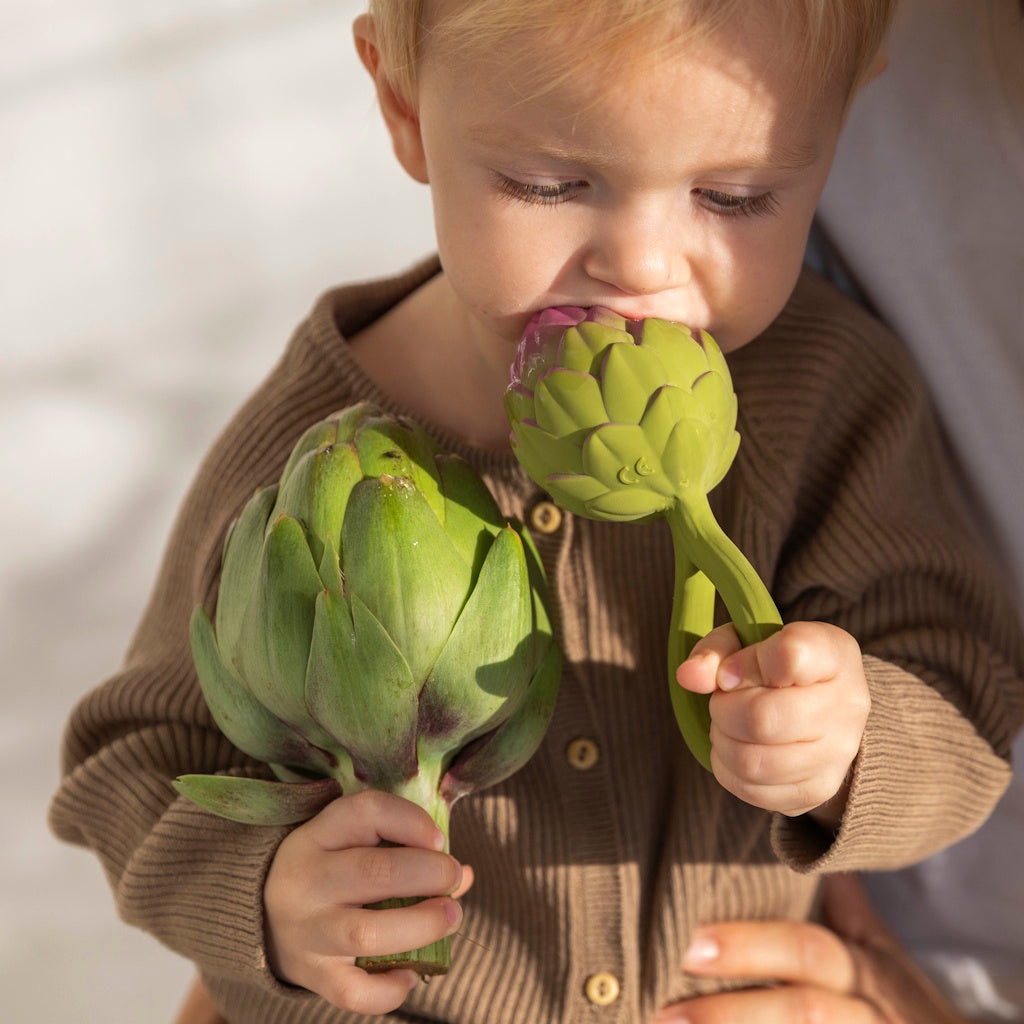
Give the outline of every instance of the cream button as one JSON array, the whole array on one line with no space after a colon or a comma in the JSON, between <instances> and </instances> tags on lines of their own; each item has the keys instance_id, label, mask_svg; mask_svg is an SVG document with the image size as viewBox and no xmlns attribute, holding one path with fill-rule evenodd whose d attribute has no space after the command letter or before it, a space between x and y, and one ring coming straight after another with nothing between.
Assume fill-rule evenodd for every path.
<instances>
[{"instance_id":1,"label":"cream button","mask_svg":"<svg viewBox=\"0 0 1024 1024\"><path fill-rule=\"evenodd\" d=\"M593 740L585 737L580 737L571 741L566 748L566 757L569 764L573 767L582 771L587 770L595 766L599 759L599 748Z\"/></svg>"},{"instance_id":2,"label":"cream button","mask_svg":"<svg viewBox=\"0 0 1024 1024\"><path fill-rule=\"evenodd\" d=\"M558 530L562 521L562 511L551 501L541 501L530 511L530 525L537 531L544 534L551 534Z\"/></svg>"},{"instance_id":3,"label":"cream button","mask_svg":"<svg viewBox=\"0 0 1024 1024\"><path fill-rule=\"evenodd\" d=\"M620 985L618 980L612 973L602 972L590 976L585 982L585 993L588 1000L595 1005L606 1006L615 1002L620 995Z\"/></svg>"}]
</instances>

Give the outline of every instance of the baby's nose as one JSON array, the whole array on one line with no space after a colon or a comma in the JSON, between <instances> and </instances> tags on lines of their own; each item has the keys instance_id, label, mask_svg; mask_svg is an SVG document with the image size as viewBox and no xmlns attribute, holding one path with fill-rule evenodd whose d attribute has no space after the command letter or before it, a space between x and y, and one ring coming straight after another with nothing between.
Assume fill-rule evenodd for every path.
<instances>
[{"instance_id":1,"label":"baby's nose","mask_svg":"<svg viewBox=\"0 0 1024 1024\"><path fill-rule=\"evenodd\" d=\"M648 295L660 293L685 284L689 276L688 263L684 257L681 242L663 212L651 208L632 213L625 212L600 224L587 253L583 266L590 277L629 295Z\"/></svg>"}]
</instances>

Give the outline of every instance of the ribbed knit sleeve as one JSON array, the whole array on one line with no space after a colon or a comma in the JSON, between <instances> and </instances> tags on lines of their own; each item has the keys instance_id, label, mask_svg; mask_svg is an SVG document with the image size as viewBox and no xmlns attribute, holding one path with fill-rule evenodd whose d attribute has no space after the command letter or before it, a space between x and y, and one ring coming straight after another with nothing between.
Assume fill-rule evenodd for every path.
<instances>
[{"instance_id":1,"label":"ribbed knit sleeve","mask_svg":"<svg viewBox=\"0 0 1024 1024\"><path fill-rule=\"evenodd\" d=\"M872 707L842 828L836 838L824 836L804 819L775 821L777 852L796 869L886 868L913 862L969 833L985 819L1009 781L1008 753L1024 716L1021 633L1007 587L987 557L960 504L931 407L918 373L900 343L864 312L808 273L786 311L766 335L731 358L739 401L742 456L717 498L734 535L766 576L785 620L821 620L836 623L857 638L863 651Z\"/></svg>"}]
</instances>

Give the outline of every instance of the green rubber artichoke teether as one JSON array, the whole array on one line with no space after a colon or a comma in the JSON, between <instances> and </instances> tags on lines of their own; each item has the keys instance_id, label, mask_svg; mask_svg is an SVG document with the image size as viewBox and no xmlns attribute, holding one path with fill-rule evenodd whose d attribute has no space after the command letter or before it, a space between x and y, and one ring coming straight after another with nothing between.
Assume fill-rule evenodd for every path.
<instances>
[{"instance_id":1,"label":"green rubber artichoke teether","mask_svg":"<svg viewBox=\"0 0 1024 1024\"><path fill-rule=\"evenodd\" d=\"M724 478L738 450L737 403L725 358L709 333L660 319L628 320L604 308L555 307L533 317L518 346L505 399L513 451L530 477L567 511L591 519L627 522L664 516L670 526L675 558L675 585L668 646L670 694L677 721L687 745L701 764L710 769L708 697L683 690L675 681L675 669L713 625L715 592L720 593L744 646L765 638L779 628L782 621L766 586L714 518L706 495Z\"/></svg>"}]
</instances>

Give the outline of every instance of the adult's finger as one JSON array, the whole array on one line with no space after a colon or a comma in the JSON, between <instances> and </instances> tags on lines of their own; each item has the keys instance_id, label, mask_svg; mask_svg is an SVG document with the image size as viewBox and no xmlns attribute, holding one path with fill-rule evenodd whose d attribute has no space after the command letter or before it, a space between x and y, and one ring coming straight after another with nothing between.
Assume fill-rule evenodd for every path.
<instances>
[{"instance_id":1,"label":"adult's finger","mask_svg":"<svg viewBox=\"0 0 1024 1024\"><path fill-rule=\"evenodd\" d=\"M782 920L778 921L736 921L704 926L696 933L684 958L683 967L689 973L726 978L747 978L766 981L780 981L817 987L838 994L846 995L853 991L856 981L855 963L846 944L828 929L814 923Z\"/></svg>"},{"instance_id":2,"label":"adult's finger","mask_svg":"<svg viewBox=\"0 0 1024 1024\"><path fill-rule=\"evenodd\" d=\"M696 998L664 1008L655 1018L654 1024L743 1024L878 1024L885 1024L869 1004L853 996L848 996L809 986L784 986L777 988L725 992Z\"/></svg>"}]
</instances>

